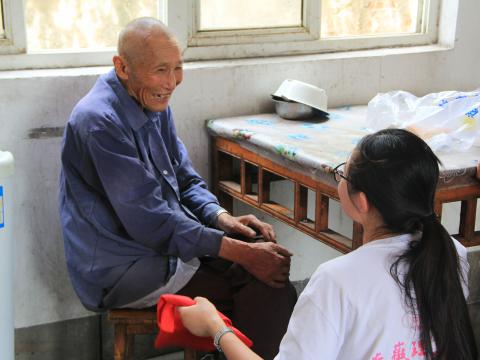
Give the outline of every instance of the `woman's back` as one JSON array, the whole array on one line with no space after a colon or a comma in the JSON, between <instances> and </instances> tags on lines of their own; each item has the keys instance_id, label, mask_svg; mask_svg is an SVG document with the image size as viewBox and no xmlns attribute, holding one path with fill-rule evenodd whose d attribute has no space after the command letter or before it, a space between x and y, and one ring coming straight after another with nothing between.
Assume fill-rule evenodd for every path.
<instances>
[{"instance_id":1,"label":"woman's back","mask_svg":"<svg viewBox=\"0 0 480 360\"><path fill-rule=\"evenodd\" d=\"M420 234L413 235L405 234L368 243L351 253L323 264L317 270L299 299L289 324L288 330L282 341L279 354L276 359L376 359L424 359L418 332L418 321L407 308L400 288L390 274L390 268L395 258L406 250L410 241L418 239ZM463 270L465 280L468 270L465 248L454 240Z\"/></svg>"}]
</instances>

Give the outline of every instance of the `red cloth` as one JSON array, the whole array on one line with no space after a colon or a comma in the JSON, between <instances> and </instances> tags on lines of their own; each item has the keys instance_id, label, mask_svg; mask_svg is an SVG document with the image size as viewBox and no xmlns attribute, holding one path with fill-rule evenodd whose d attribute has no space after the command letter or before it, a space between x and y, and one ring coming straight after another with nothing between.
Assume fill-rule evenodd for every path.
<instances>
[{"instance_id":1,"label":"red cloth","mask_svg":"<svg viewBox=\"0 0 480 360\"><path fill-rule=\"evenodd\" d=\"M175 309L179 306L190 306L196 304L194 300L185 296L171 294L161 295L157 304L157 322L159 330L155 343L156 348L178 346L209 352L214 351L215 347L213 341L210 337L199 337L192 334L184 327L179 314ZM231 328L239 339L244 342L250 348L253 344L251 340L236 328L232 326L232 321L220 312L218 313L227 326Z\"/></svg>"}]
</instances>

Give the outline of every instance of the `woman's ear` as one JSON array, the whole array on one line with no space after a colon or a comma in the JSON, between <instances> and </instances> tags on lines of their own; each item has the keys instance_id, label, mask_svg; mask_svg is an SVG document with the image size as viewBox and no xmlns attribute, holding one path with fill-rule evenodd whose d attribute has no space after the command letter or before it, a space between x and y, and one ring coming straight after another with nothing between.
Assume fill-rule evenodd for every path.
<instances>
[{"instance_id":1,"label":"woman's ear","mask_svg":"<svg viewBox=\"0 0 480 360\"><path fill-rule=\"evenodd\" d=\"M369 212L371 208L371 206L365 193L361 191L360 191L355 194L356 195L353 200L357 209L360 213L365 214Z\"/></svg>"}]
</instances>

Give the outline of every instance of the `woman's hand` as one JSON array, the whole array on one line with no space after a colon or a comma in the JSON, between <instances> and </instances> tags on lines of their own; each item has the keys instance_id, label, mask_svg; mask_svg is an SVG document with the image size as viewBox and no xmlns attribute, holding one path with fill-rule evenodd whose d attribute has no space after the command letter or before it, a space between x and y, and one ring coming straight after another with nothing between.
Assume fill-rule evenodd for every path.
<instances>
[{"instance_id":1,"label":"woman's hand","mask_svg":"<svg viewBox=\"0 0 480 360\"><path fill-rule=\"evenodd\" d=\"M214 337L217 332L225 326L225 324L218 314L218 313L214 305L208 300L202 297L197 297L194 299L197 303L194 305L177 308L183 323L186 328L194 335L202 337Z\"/></svg>"},{"instance_id":2,"label":"woman's hand","mask_svg":"<svg viewBox=\"0 0 480 360\"><path fill-rule=\"evenodd\" d=\"M201 297L197 297L194 299L197 303L194 305L177 308L184 325L192 334L197 336L214 338L215 334L225 326L225 324L218 314L214 305L205 298ZM232 333L228 333L220 338L220 344L225 355L228 360L263 360L246 346L237 336Z\"/></svg>"}]
</instances>

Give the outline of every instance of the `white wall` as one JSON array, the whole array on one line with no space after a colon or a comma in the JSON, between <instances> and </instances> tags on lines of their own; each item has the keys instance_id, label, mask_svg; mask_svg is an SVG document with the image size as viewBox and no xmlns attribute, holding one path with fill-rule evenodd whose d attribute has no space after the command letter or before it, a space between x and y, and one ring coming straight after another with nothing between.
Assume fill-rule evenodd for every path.
<instances>
[{"instance_id":1,"label":"white wall","mask_svg":"<svg viewBox=\"0 0 480 360\"><path fill-rule=\"evenodd\" d=\"M203 123L207 119L231 115L241 115L273 111L268 95L287 77L309 82L327 89L330 107L347 104L365 104L378 92L399 89L410 91L418 95L449 89L471 90L480 86L480 72L478 62L480 55L480 23L478 19L480 4L479 0L461 0L454 50L408 54L390 55L378 50L375 57L366 57L362 54L350 54L339 59L332 55L195 64L187 64L184 83L177 89L172 104L179 133L190 151L193 162L202 175L208 176L208 143ZM61 139L57 137L34 139L28 137L32 129L43 127L63 127L74 104L87 92L104 68L8 72L0 72L0 149L12 151L16 159L15 201L10 205L15 213L15 284L16 327L23 327L84 316L90 314L81 307L70 285L64 262L63 245L59 227L56 196L59 167L59 154ZM308 275L315 263L334 256L335 252L280 225L279 238L288 239L286 244L293 249L299 259L309 259L305 263L299 262L293 267L292 278L302 278Z\"/></svg>"}]
</instances>

